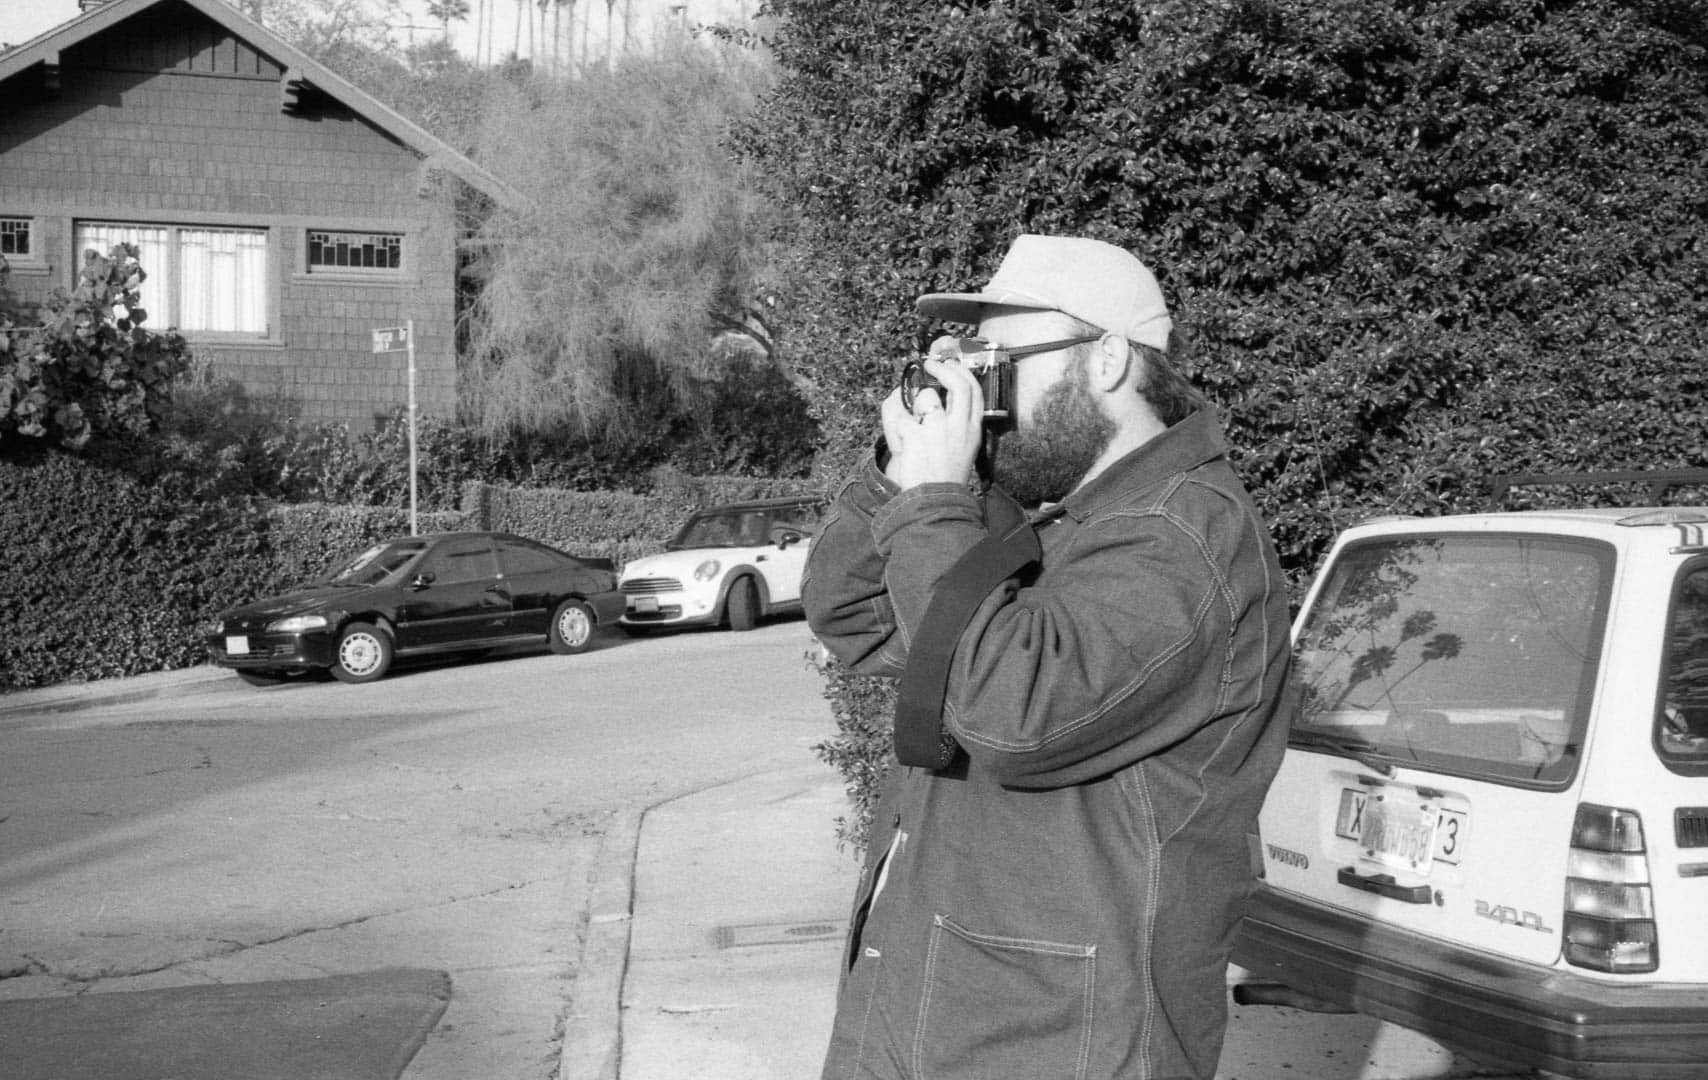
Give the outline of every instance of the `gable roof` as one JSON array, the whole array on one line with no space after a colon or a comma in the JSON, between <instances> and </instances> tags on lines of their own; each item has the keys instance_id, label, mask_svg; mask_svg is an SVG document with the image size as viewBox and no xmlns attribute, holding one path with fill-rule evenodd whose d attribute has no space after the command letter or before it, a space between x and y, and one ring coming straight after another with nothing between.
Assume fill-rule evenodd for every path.
<instances>
[{"instance_id":1,"label":"gable roof","mask_svg":"<svg viewBox=\"0 0 1708 1080\"><path fill-rule=\"evenodd\" d=\"M510 186L451 146L245 15L224 0L108 0L0 55L0 83L41 65L57 70L61 52L152 8L168 4L187 5L274 61L282 71L281 81L287 93L306 86L327 95L421 157L427 170L441 169L500 202L514 206L524 200Z\"/></svg>"}]
</instances>

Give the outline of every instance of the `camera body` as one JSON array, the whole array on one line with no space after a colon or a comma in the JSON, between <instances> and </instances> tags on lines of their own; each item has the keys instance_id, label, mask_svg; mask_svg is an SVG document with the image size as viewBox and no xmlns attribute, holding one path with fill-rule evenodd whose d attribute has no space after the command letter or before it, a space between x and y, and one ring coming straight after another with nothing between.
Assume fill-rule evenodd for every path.
<instances>
[{"instance_id":1,"label":"camera body","mask_svg":"<svg viewBox=\"0 0 1708 1080\"><path fill-rule=\"evenodd\" d=\"M984 400L983 418L987 423L1009 421L1014 402L1014 365L1007 352L978 337L943 338L934 343L928 358L962 365L975 377L981 388ZM918 393L925 389L942 390L942 384L924 369L920 359L905 363L901 377L901 393L903 405L911 411Z\"/></svg>"}]
</instances>

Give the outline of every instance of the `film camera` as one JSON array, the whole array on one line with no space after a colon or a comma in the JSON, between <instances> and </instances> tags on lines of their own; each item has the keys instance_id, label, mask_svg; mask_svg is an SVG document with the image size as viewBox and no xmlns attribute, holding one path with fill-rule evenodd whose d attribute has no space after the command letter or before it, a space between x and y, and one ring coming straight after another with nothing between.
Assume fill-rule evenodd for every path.
<instances>
[{"instance_id":1,"label":"film camera","mask_svg":"<svg viewBox=\"0 0 1708 1080\"><path fill-rule=\"evenodd\" d=\"M1008 351L994 347L989 342L976 337L938 339L930 349L929 358L961 364L975 376L982 390L984 402L983 418L987 423L1009 421L1014 395L1014 375L1012 359ZM900 385L902 403L911 413L919 392L928 389L943 390L942 384L925 370L921 360L913 359L903 366Z\"/></svg>"}]
</instances>

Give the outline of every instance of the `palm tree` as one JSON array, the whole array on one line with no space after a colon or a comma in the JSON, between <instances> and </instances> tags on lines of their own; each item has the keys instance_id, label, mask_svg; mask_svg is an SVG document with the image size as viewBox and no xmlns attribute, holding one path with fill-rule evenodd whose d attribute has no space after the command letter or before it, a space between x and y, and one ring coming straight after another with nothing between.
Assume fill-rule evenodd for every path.
<instances>
[{"instance_id":1,"label":"palm tree","mask_svg":"<svg viewBox=\"0 0 1708 1080\"><path fill-rule=\"evenodd\" d=\"M449 22L454 21L466 21L470 14L469 0L430 0L427 6L428 17L440 20L447 41L449 36Z\"/></svg>"}]
</instances>

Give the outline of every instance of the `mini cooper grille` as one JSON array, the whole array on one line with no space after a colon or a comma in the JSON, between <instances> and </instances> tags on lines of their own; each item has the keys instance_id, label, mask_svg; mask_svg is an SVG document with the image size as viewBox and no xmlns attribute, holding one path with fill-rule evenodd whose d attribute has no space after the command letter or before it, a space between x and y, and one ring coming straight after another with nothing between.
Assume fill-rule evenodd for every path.
<instances>
[{"instance_id":1,"label":"mini cooper grille","mask_svg":"<svg viewBox=\"0 0 1708 1080\"><path fill-rule=\"evenodd\" d=\"M1708 847L1708 807L1682 807L1675 810L1675 833L1676 845L1681 848L1701 848Z\"/></svg>"},{"instance_id":2,"label":"mini cooper grille","mask_svg":"<svg viewBox=\"0 0 1708 1080\"><path fill-rule=\"evenodd\" d=\"M678 591L682 588L681 583L678 579L664 578L638 578L621 583L621 591L626 594L635 593L658 593Z\"/></svg>"}]
</instances>

